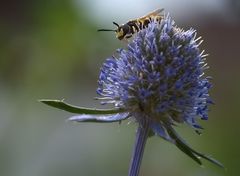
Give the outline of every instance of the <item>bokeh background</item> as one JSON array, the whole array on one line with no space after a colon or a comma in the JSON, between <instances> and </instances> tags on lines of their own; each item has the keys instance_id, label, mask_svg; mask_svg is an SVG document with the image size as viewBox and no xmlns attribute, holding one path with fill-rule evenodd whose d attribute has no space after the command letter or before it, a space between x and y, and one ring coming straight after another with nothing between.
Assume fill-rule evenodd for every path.
<instances>
[{"instance_id":1,"label":"bokeh background","mask_svg":"<svg viewBox=\"0 0 240 176\"><path fill-rule=\"evenodd\" d=\"M211 93L216 105L211 107L210 118L207 122L200 123L205 127L202 137L196 134L184 124L176 128L191 146L202 152L211 154L226 166L226 171L204 161L205 167L201 167L181 152L174 146L156 137L150 139L147 144L141 169L141 176L235 176L239 175L240 159L240 116L240 57L240 0L204 0L200 1L182 0L123 0L119 1L113 0L54 0L26 1L12 0L8 1L1 1L0 6L0 176L126 176L133 146L136 126L132 123L123 122L122 124L79 124L65 121L72 114L48 107L36 100L44 98L63 99L72 104L83 106L96 107L101 107L94 99L99 70L103 61L114 53L116 48L125 47L125 43L117 40L112 32L95 32L100 28L112 28L112 21L123 23L130 19L141 16L155 9L164 7L166 12L169 12L179 26L187 29L191 27L195 28L199 35L203 36L204 42L201 46L209 54L208 61L211 68L207 73L213 77L214 86Z\"/></svg>"}]
</instances>

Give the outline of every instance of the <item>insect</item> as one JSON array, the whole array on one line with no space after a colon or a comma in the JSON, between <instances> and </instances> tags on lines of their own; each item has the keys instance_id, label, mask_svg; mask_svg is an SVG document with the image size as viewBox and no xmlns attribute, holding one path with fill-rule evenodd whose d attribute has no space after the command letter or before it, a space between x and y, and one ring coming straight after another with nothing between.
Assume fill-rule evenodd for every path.
<instances>
[{"instance_id":1,"label":"insect","mask_svg":"<svg viewBox=\"0 0 240 176\"><path fill-rule=\"evenodd\" d=\"M163 15L159 13L163 12L164 9L156 9L156 10L142 17L132 20L129 21L125 24L119 25L118 23L114 22L112 23L118 27L115 29L100 29L97 31L112 31L116 33L116 38L120 39L119 40L131 38L133 35L134 34L143 29L148 27L148 25L151 21L155 21L154 20L159 22L163 17Z\"/></svg>"}]
</instances>

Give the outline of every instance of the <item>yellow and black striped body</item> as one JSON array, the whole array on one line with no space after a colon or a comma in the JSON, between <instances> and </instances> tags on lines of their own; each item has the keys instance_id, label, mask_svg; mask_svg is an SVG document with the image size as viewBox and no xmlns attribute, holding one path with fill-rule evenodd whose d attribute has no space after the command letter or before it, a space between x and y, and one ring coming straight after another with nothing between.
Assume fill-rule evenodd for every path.
<instances>
[{"instance_id":1,"label":"yellow and black striped body","mask_svg":"<svg viewBox=\"0 0 240 176\"><path fill-rule=\"evenodd\" d=\"M124 24L120 25L119 25L115 22L112 23L117 26L117 29L114 30L110 29L101 29L97 31L114 31L116 34L116 38L120 39L119 40L131 38L134 34L145 28L147 28L149 23L153 21L160 22L164 15L160 14L164 9L158 9L144 16L137 19L131 20Z\"/></svg>"},{"instance_id":2,"label":"yellow and black striped body","mask_svg":"<svg viewBox=\"0 0 240 176\"><path fill-rule=\"evenodd\" d=\"M122 25L117 28L116 32L116 36L119 40L131 38L134 34L145 28L147 28L149 23L153 21L159 22L163 17L164 16L157 15L159 16L154 15L156 16L151 15L153 16L148 16L144 18L128 21L127 23Z\"/></svg>"}]
</instances>

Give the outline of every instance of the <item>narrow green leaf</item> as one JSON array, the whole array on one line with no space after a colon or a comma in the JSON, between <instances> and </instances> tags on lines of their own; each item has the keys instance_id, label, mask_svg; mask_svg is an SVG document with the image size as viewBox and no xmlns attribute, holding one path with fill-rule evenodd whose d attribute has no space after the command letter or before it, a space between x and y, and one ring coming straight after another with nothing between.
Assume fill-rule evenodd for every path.
<instances>
[{"instance_id":1,"label":"narrow green leaf","mask_svg":"<svg viewBox=\"0 0 240 176\"><path fill-rule=\"evenodd\" d=\"M223 164L221 163L215 159L209 156L203 154L199 152L198 152L190 147L176 132L170 125L166 125L166 127L170 136L173 138L176 144L176 146L186 154L196 161L198 163L201 165L202 164L198 157L201 157L218 166L222 168L224 168Z\"/></svg>"},{"instance_id":2,"label":"narrow green leaf","mask_svg":"<svg viewBox=\"0 0 240 176\"><path fill-rule=\"evenodd\" d=\"M185 144L178 136L175 131L170 125L166 125L166 130L167 128L168 133L173 140L176 146L183 152L190 157L199 164L202 165L202 163L200 159L192 152L192 149L191 151L187 145L185 145Z\"/></svg>"},{"instance_id":3,"label":"narrow green leaf","mask_svg":"<svg viewBox=\"0 0 240 176\"><path fill-rule=\"evenodd\" d=\"M52 107L58 108L59 109L64 110L68 112L79 114L114 114L124 112L126 112L122 109L102 109L90 108L74 106L70 104L66 103L62 100L55 100L47 99L43 99L38 101L41 102Z\"/></svg>"},{"instance_id":4,"label":"narrow green leaf","mask_svg":"<svg viewBox=\"0 0 240 176\"><path fill-rule=\"evenodd\" d=\"M196 151L196 150L193 149L189 147L193 153L194 153L200 157L201 157L209 161L210 162L215 164L222 168L225 168L223 164L217 160L211 157Z\"/></svg>"}]
</instances>

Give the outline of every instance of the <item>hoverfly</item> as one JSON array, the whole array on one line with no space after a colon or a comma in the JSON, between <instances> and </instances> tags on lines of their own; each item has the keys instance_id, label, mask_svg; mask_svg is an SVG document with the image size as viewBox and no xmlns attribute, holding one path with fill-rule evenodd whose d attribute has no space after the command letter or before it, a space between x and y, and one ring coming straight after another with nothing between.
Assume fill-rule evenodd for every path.
<instances>
[{"instance_id":1,"label":"hoverfly","mask_svg":"<svg viewBox=\"0 0 240 176\"><path fill-rule=\"evenodd\" d=\"M116 38L120 39L119 40L131 38L133 35L134 34L143 29L148 27L148 25L151 21L155 21L154 20L159 22L162 18L163 20L163 15L159 13L163 12L164 9L158 9L142 17L132 20L129 21L125 24L119 25L118 23L114 22L112 23L118 27L115 29L100 29L97 31L112 31L116 33Z\"/></svg>"}]
</instances>

